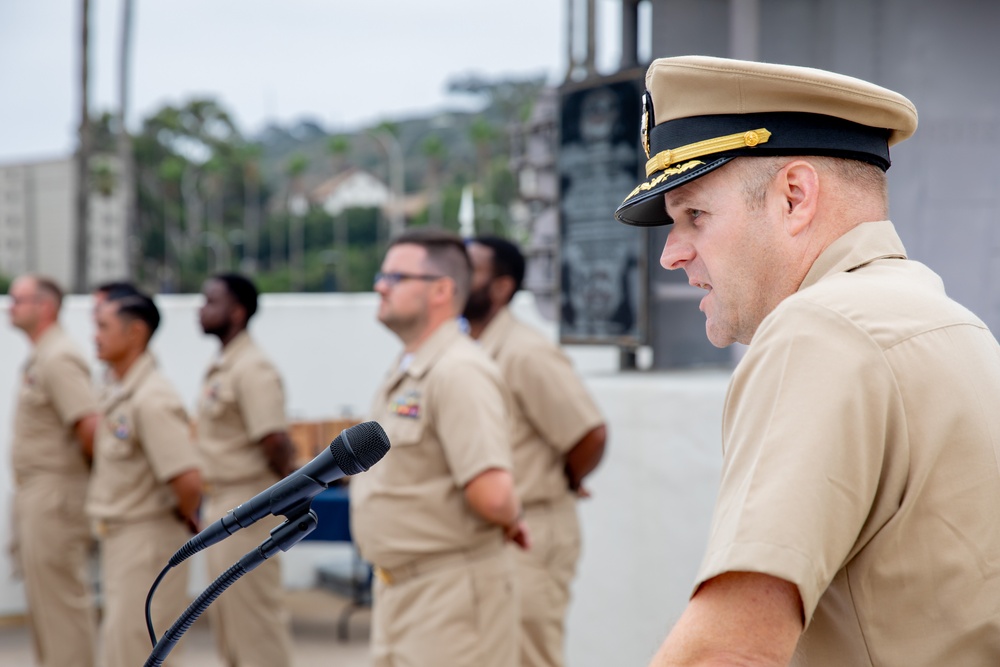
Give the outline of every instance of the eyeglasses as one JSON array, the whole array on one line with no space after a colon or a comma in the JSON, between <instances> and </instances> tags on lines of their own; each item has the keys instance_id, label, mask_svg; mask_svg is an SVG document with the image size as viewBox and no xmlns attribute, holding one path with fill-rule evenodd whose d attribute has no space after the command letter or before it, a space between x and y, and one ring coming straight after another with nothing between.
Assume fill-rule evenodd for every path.
<instances>
[{"instance_id":1,"label":"eyeglasses","mask_svg":"<svg viewBox=\"0 0 1000 667\"><path fill-rule=\"evenodd\" d=\"M445 276L422 274L416 274L400 272L377 272L374 277L374 283L376 284L383 280L390 288L405 280L413 280L432 281L444 278Z\"/></svg>"}]
</instances>

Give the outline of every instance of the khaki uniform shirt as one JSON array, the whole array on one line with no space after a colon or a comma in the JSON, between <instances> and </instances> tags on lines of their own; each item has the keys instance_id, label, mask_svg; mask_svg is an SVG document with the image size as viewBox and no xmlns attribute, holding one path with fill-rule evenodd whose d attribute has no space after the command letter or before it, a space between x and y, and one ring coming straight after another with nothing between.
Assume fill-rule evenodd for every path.
<instances>
[{"instance_id":1,"label":"khaki uniform shirt","mask_svg":"<svg viewBox=\"0 0 1000 667\"><path fill-rule=\"evenodd\" d=\"M210 483L233 483L273 476L264 450L258 443L263 437L286 429L285 398L281 379L275 367L257 346L246 332L241 332L225 347L206 373L198 406L197 446L202 460L205 480Z\"/></svg>"},{"instance_id":2,"label":"khaki uniform shirt","mask_svg":"<svg viewBox=\"0 0 1000 667\"><path fill-rule=\"evenodd\" d=\"M501 528L482 519L468 507L463 491L466 484L488 469L511 470L509 400L498 369L482 350L458 329L457 322L449 322L440 326L413 356L405 370L397 365L375 396L370 417L382 425L392 446L383 460L369 470L350 479L352 535L365 558L379 566L391 570L424 556L477 548L502 539Z\"/></svg>"},{"instance_id":3,"label":"khaki uniform shirt","mask_svg":"<svg viewBox=\"0 0 1000 667\"><path fill-rule=\"evenodd\" d=\"M479 339L484 350L496 360L513 398L513 450L514 472L518 494L525 505L558 500L570 494L564 470L566 453L586 434L604 422L599 410L576 374L568 357L539 332L515 319L508 309L504 307L489 324Z\"/></svg>"},{"instance_id":4,"label":"khaki uniform shirt","mask_svg":"<svg viewBox=\"0 0 1000 667\"><path fill-rule=\"evenodd\" d=\"M905 259L904 249L889 221L863 224L832 244L816 261L797 294L786 299L762 323L732 380L725 407L723 476L706 557L698 574L698 584L727 571L758 571L796 583L801 594L807 626L792 664L814 667L850 665L1000 665L1000 347L982 321L946 296L940 279L923 265Z\"/></svg>"},{"instance_id":5,"label":"khaki uniform shirt","mask_svg":"<svg viewBox=\"0 0 1000 667\"><path fill-rule=\"evenodd\" d=\"M95 439L94 468L87 501L87 512L92 518L110 521L136 521L172 512L176 505L175 497L167 482L183 472L198 468L197 456L190 439L189 421L179 395L157 368L152 356L146 352L133 365L119 383L108 388L101 405L103 418Z\"/></svg>"},{"instance_id":6,"label":"khaki uniform shirt","mask_svg":"<svg viewBox=\"0 0 1000 667\"><path fill-rule=\"evenodd\" d=\"M84 358L72 340L59 325L55 324L48 329L37 342L25 364L14 416L12 462L15 479L19 484L34 476L42 474L86 477L89 473L88 466L73 432L74 423L87 415L98 411L97 400L91 384L91 375Z\"/></svg>"}]
</instances>

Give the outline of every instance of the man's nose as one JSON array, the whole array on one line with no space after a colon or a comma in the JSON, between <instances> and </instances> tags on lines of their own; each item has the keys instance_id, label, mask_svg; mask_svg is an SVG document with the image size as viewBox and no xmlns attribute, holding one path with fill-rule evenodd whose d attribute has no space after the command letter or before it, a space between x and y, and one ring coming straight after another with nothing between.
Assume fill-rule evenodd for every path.
<instances>
[{"instance_id":1,"label":"man's nose","mask_svg":"<svg viewBox=\"0 0 1000 667\"><path fill-rule=\"evenodd\" d=\"M676 233L676 230L671 230L668 234L661 257L660 262L661 266L668 270L673 270L682 268L690 261L694 258L695 254L693 247Z\"/></svg>"}]
</instances>

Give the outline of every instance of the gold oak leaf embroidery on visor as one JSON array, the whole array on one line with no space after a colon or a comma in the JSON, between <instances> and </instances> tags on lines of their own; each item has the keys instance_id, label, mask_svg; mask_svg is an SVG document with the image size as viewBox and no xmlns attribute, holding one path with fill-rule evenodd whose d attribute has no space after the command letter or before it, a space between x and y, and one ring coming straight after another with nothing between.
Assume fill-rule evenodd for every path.
<instances>
[{"instance_id":1,"label":"gold oak leaf embroidery on visor","mask_svg":"<svg viewBox=\"0 0 1000 667\"><path fill-rule=\"evenodd\" d=\"M668 177L683 173L705 163L699 160L692 160L683 164L665 169L653 179L650 181L642 183L631 192L625 199L627 201L641 192L649 190L658 185Z\"/></svg>"}]
</instances>

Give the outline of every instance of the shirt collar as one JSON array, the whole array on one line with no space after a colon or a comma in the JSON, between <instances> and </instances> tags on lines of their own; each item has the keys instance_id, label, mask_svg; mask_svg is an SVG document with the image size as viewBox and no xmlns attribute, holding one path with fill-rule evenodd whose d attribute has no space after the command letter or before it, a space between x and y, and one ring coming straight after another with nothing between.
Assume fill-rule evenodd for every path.
<instances>
[{"instance_id":1,"label":"shirt collar","mask_svg":"<svg viewBox=\"0 0 1000 667\"><path fill-rule=\"evenodd\" d=\"M212 369L224 368L232 365L233 361L240 353L245 348L251 345L251 340L247 331L243 330L234 337L228 344L221 348L218 355L212 363Z\"/></svg>"},{"instance_id":2,"label":"shirt collar","mask_svg":"<svg viewBox=\"0 0 1000 667\"><path fill-rule=\"evenodd\" d=\"M113 406L126 397L130 396L155 369L157 364L151 353L147 351L136 359L123 378L117 379L110 388L110 402Z\"/></svg>"},{"instance_id":3,"label":"shirt collar","mask_svg":"<svg viewBox=\"0 0 1000 667\"><path fill-rule=\"evenodd\" d=\"M843 235L827 247L815 261L799 287L800 291L835 273L848 272L880 259L906 259L905 249L890 220L860 224Z\"/></svg>"},{"instance_id":4,"label":"shirt collar","mask_svg":"<svg viewBox=\"0 0 1000 667\"><path fill-rule=\"evenodd\" d=\"M36 344L37 348L41 349L54 344L57 339L60 338L63 331L59 322L56 322L49 326L38 340Z\"/></svg>"},{"instance_id":5,"label":"shirt collar","mask_svg":"<svg viewBox=\"0 0 1000 667\"><path fill-rule=\"evenodd\" d=\"M495 358L505 342L508 338L511 331L515 324L515 320L508 307L501 308L487 325L478 340L483 350L487 352L491 357Z\"/></svg>"},{"instance_id":6,"label":"shirt collar","mask_svg":"<svg viewBox=\"0 0 1000 667\"><path fill-rule=\"evenodd\" d=\"M46 330L32 347L29 354L26 364L29 365L37 358L40 353L47 350L56 344L57 340L63 336L63 329L59 323L55 322Z\"/></svg>"},{"instance_id":7,"label":"shirt collar","mask_svg":"<svg viewBox=\"0 0 1000 667\"><path fill-rule=\"evenodd\" d=\"M414 354L413 359L405 371L409 376L420 378L432 367L434 363L456 340L462 336L458 326L457 320L449 320L439 326Z\"/></svg>"}]
</instances>

